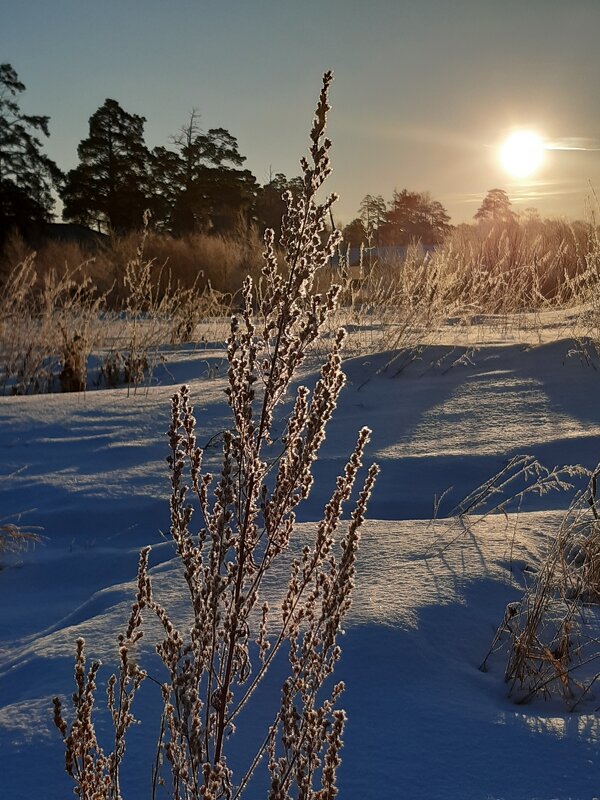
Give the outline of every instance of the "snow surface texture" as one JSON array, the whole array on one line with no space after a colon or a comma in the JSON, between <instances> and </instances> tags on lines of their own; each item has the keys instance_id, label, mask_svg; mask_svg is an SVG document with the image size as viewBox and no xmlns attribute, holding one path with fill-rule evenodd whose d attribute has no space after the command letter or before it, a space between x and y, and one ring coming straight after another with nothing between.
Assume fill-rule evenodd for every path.
<instances>
[{"instance_id":1,"label":"snow surface texture","mask_svg":"<svg viewBox=\"0 0 600 800\"><path fill-rule=\"evenodd\" d=\"M464 357L465 348L446 346L428 350L400 372L390 353L351 359L344 366L349 379L316 470L315 488L304 510L297 548L318 518L362 424L375 431L366 459L382 466L363 535L354 605L342 640L343 656L336 675L348 685L342 703L349 715L339 776L341 800L364 798L551 800L588 800L600 794L600 722L593 710L570 714L557 701L519 706L506 696L502 662L495 661L487 673L478 671L508 602L519 599L526 568L537 564L569 501L568 495L533 496L518 516L493 515L467 535L441 521L430 524L435 498L444 495L438 514L443 517L456 503L518 453L533 453L546 465L580 463L592 468L600 458L599 374L569 353L572 344L565 340L536 346L490 343ZM52 723L51 696L71 694L74 645L77 636L86 637L88 656L104 660L98 701L115 659L115 636L125 623L132 598L139 547L152 543L151 566L157 594L177 617L185 614L171 545L159 533L168 529L167 427L172 386L164 385L128 399L125 390L1 399L0 403L1 495L2 519L43 527L44 545L12 559L0 575L0 798L52 800L71 796L70 781L63 770L63 746ZM201 445L229 424L222 377L211 377L222 364L223 352L182 348L169 357L169 374L157 375L166 384L191 383ZM143 721L130 732L123 793L128 800L146 800L158 723L155 692L145 686L134 709ZM258 709L238 727L239 759L242 764L271 717L276 690L262 692ZM286 576L273 574L268 581L275 600ZM207 448L206 462L218 464L218 448ZM310 386L317 374L309 369L303 379Z\"/></svg>"}]
</instances>

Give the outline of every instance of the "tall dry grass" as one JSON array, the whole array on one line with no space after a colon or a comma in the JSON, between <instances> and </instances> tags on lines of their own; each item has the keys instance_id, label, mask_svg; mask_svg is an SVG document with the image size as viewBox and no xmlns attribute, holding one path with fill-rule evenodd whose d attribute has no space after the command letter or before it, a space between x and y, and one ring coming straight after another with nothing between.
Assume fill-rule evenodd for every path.
<instances>
[{"instance_id":1,"label":"tall dry grass","mask_svg":"<svg viewBox=\"0 0 600 800\"><path fill-rule=\"evenodd\" d=\"M125 268L136 256L143 234L145 258L159 266L165 287L168 282L186 289L194 287L206 288L210 285L214 290L231 295L239 293L245 276L250 273L255 279L260 275L262 244L255 230L251 227L231 237L194 234L178 239L152 231L150 219L148 229L123 236L105 237L93 246L73 241L46 241L36 249L26 243L20 235L14 234L8 240L0 257L0 276L6 277L16 265L35 255L35 269L40 284L50 272L60 275L78 268L84 276L92 281L99 293L109 293L108 304L115 308L119 308L126 298L127 291L124 282Z\"/></svg>"},{"instance_id":2,"label":"tall dry grass","mask_svg":"<svg viewBox=\"0 0 600 800\"><path fill-rule=\"evenodd\" d=\"M509 224L487 223L459 226L434 251L426 251L417 244L408 247L403 255L374 256L367 250L362 251L360 265L350 267L341 252L338 270L345 287L343 316L356 329L352 341L357 351L396 350L401 363L405 363L429 344L433 344L447 332L448 323L459 326L471 341L480 337L479 330L486 326L517 333L526 331L531 339L536 329L541 337L544 312L568 309L575 321L565 334L600 342L600 291L600 245L597 229L590 223L527 219Z\"/></svg>"},{"instance_id":3,"label":"tall dry grass","mask_svg":"<svg viewBox=\"0 0 600 800\"><path fill-rule=\"evenodd\" d=\"M259 269L261 245L252 229L229 238L199 234L177 240L148 228L136 234L108 239L93 249L74 243L48 242L34 256L18 236L9 240L4 252L4 266L28 263L28 277L35 275L24 303L10 293L24 294L15 277L21 267L5 275L0 310L1 385L17 392L46 391L55 388L81 388L89 353L96 347L104 363L96 380L113 386L123 382L135 389L149 382L162 345L194 339L199 323L211 320L216 333L216 317L225 318L239 303L243 278L250 273L260 289ZM364 251L359 266L349 266L342 248L336 268L326 265L317 278L314 291L324 290L337 280L343 284L342 301L326 332L333 337L337 326L344 323L351 330L347 348L357 354L391 349L399 369L447 334L450 324L472 344L482 341L489 332L542 340L545 312L568 309L571 321L557 335L572 336L585 357L595 362L600 354L600 241L595 224L528 218L521 221L458 226L437 249L427 252L416 243L401 257L376 257ZM77 315L75 297L69 301L73 323L68 331L60 310L68 295L62 290L39 311L38 302L52 281L73 292L73 280L85 283L81 313ZM63 319L62 329L47 317L52 301ZM93 325L87 310L91 299L97 299L98 320ZM285 274L285 261L280 243L275 243L279 269ZM136 262L138 275L132 282L127 276ZM12 329L21 314L20 332ZM95 338L89 333L94 326L99 332ZM138 252L143 239L143 260ZM145 300L139 296L143 283ZM114 325L110 336L107 323Z\"/></svg>"},{"instance_id":4,"label":"tall dry grass","mask_svg":"<svg viewBox=\"0 0 600 800\"><path fill-rule=\"evenodd\" d=\"M124 384L135 393L142 385L148 386L165 346L198 341L209 328L222 337L222 320L228 317L236 295L216 290L206 276L190 263L179 262L180 279L175 277L166 257L162 262L155 255L157 238L146 228L138 235L119 240L110 252L119 256L119 276L110 275L102 254L72 267L67 256L76 260L83 254L77 246L62 248L48 246L41 256L31 253L9 271L0 287L0 388L4 393L25 394L53 391L82 391L90 385L116 386ZM252 246L232 245L219 241L213 249L205 248L216 260L229 251L231 271L245 269L238 260L252 250ZM21 239L12 238L9 250L15 258L27 251ZM234 285L242 276L236 276L221 281L220 285ZM92 353L95 357L95 374L88 375ZM174 241L169 240L167 247L159 251L163 257ZM66 259L55 266L58 254Z\"/></svg>"},{"instance_id":5,"label":"tall dry grass","mask_svg":"<svg viewBox=\"0 0 600 800\"><path fill-rule=\"evenodd\" d=\"M560 696L572 712L583 703L597 705L595 686L600 678L600 510L598 503L597 483L600 470L600 465L590 472L580 467L571 470L588 476L587 486L575 495L548 548L546 556L530 573L530 579L520 600L508 604L482 669L501 652L504 663L504 679L509 688L509 693L518 703L525 703L537 697L548 699L554 696Z\"/></svg>"},{"instance_id":6,"label":"tall dry grass","mask_svg":"<svg viewBox=\"0 0 600 800\"><path fill-rule=\"evenodd\" d=\"M98 295L90 279L82 276L79 270L68 270L59 275L52 271L46 273L40 285L33 257L28 257L11 272L0 291L0 386L4 392L8 389L15 394L23 394L53 391L58 382L64 391L79 391L85 389L87 373L87 360L96 341L99 316L105 298Z\"/></svg>"},{"instance_id":7,"label":"tall dry grass","mask_svg":"<svg viewBox=\"0 0 600 800\"><path fill-rule=\"evenodd\" d=\"M539 308L549 304L562 305L577 298L574 281L589 270L589 254L597 251L597 233L591 224L558 220L540 220L533 219L508 224L489 222L457 227L434 255L434 259L442 259L450 296L455 295L461 303L473 307L480 313L512 313Z\"/></svg>"},{"instance_id":8,"label":"tall dry grass","mask_svg":"<svg viewBox=\"0 0 600 800\"><path fill-rule=\"evenodd\" d=\"M10 554L20 553L34 546L42 541L39 529L35 528L26 527L12 523L5 522L0 524L0 569L2 569L3 563L2 564L3 556Z\"/></svg>"}]
</instances>

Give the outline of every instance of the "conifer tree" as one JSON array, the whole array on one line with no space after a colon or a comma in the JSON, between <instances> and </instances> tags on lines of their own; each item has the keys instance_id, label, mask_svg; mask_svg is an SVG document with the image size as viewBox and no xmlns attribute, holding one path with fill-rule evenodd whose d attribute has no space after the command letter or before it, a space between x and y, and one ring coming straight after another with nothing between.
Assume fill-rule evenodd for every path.
<instances>
[{"instance_id":1,"label":"conifer tree","mask_svg":"<svg viewBox=\"0 0 600 800\"><path fill-rule=\"evenodd\" d=\"M237 139L224 128L212 128L205 132L200 125L200 119L197 109L192 109L188 121L172 139L175 149L157 148L153 151L152 170L152 189L158 193L160 209L160 222L178 236L198 230L220 232L232 229L240 217L247 214L254 202L257 190L256 180L250 171L240 169L246 158L239 153Z\"/></svg>"},{"instance_id":2,"label":"conifer tree","mask_svg":"<svg viewBox=\"0 0 600 800\"><path fill-rule=\"evenodd\" d=\"M124 232L141 227L144 211L151 205L148 186L150 154L144 142L144 117L126 112L116 100L109 99L89 118L89 136L78 145L79 165L68 173L63 194L64 206L63 219L107 231Z\"/></svg>"},{"instance_id":3,"label":"conifer tree","mask_svg":"<svg viewBox=\"0 0 600 800\"><path fill-rule=\"evenodd\" d=\"M37 225L51 220L54 205L53 188L60 184L62 174L54 162L42 150L43 146L38 134L49 137L49 117L23 114L16 99L25 90L25 86L19 79L17 73L9 63L2 63L0 67L0 244L11 229L15 228L25 232Z\"/></svg>"},{"instance_id":4,"label":"conifer tree","mask_svg":"<svg viewBox=\"0 0 600 800\"><path fill-rule=\"evenodd\" d=\"M474 220L483 221L489 220L496 222L510 223L516 221L516 216L511 207L511 202L507 194L503 189L495 189L489 190L481 205L474 216Z\"/></svg>"},{"instance_id":5,"label":"conifer tree","mask_svg":"<svg viewBox=\"0 0 600 800\"><path fill-rule=\"evenodd\" d=\"M395 191L388 211L385 216L385 221L378 231L383 243L389 245L407 245L414 241L419 241L425 244L435 244L440 242L450 229L450 218L442 204L438 201L434 201L428 192L418 192L405 190Z\"/></svg>"}]
</instances>

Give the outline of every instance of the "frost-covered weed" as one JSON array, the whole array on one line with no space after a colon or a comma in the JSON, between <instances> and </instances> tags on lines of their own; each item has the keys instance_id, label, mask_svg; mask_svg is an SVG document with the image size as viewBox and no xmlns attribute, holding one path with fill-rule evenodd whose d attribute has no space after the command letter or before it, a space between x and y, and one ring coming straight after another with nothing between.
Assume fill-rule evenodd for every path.
<instances>
[{"instance_id":1,"label":"frost-covered weed","mask_svg":"<svg viewBox=\"0 0 600 800\"><path fill-rule=\"evenodd\" d=\"M600 522L597 505L596 485L600 467L591 473L587 487L575 496L560 526L544 560L520 602L512 604L507 610L496 641L508 640L509 652L504 677L513 695L522 702L537 696L547 698L555 694L561 696L572 710L583 702L595 699L593 689L600 675Z\"/></svg>"},{"instance_id":2,"label":"frost-covered weed","mask_svg":"<svg viewBox=\"0 0 600 800\"><path fill-rule=\"evenodd\" d=\"M339 233L326 234L326 222L334 195L319 204L314 198L330 171L325 129L331 73L326 73L311 132L310 161L303 158L304 192L296 199L287 193L281 240L286 269L279 268L272 231L266 234L260 299L249 276L243 285L241 314L232 318L228 344L228 399L233 418L232 430L224 434L222 468L216 479L204 472L188 386L174 394L169 432L171 485L171 533L189 596L192 621L188 628L179 628L155 595L148 567L149 547L141 553L138 575L138 593L125 634L119 638L120 670L109 682L109 704L115 729L113 750L107 755L96 739L93 710L97 665L92 664L86 675L83 640L77 644L75 718L69 729L59 700L55 699L55 722L66 743L67 769L81 798L120 798L120 771L133 697L145 674L130 657L133 646L142 636L141 613L146 610L155 614L165 635L155 648L165 668L162 686L163 712L153 778L153 797L161 780L168 783L172 798L232 799L246 795L252 776L263 756L268 769L269 800L286 800L293 797L320 800L335 798L345 713L336 706L344 687L332 677L340 653L337 638L351 603L360 530L378 469L373 464L356 496L350 518L342 523L343 507L351 500L370 432L364 428L318 524L313 541L296 558L291 555L297 508L310 494L313 483L312 470L345 380L340 366L344 332L339 330L312 394L305 386L298 387L279 453L272 436L275 415L304 359L336 305L340 287L333 286L321 295L312 291L317 272L326 265ZM239 723L243 737L243 715L278 656L289 660L288 674L280 688L281 703L254 755L240 772L234 772L228 755ZM266 574L283 560L290 576L280 607L270 607L262 592Z\"/></svg>"}]
</instances>

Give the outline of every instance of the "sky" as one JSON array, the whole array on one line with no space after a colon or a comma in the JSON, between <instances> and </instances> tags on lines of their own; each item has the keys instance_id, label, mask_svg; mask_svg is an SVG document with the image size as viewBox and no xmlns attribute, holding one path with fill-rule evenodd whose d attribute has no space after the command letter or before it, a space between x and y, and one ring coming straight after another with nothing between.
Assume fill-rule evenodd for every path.
<instances>
[{"instance_id":1,"label":"sky","mask_svg":"<svg viewBox=\"0 0 600 800\"><path fill-rule=\"evenodd\" d=\"M46 151L64 171L77 165L77 143L87 135L89 117L110 97L129 112L144 115L147 145L167 145L196 107L203 127L224 127L237 138L242 156L261 184L268 181L270 171L297 176L304 151L323 71L334 69L329 130L334 171L328 188L341 196L335 210L338 223L350 222L367 192L390 200L395 188L429 192L446 207L454 223L470 221L489 188L506 189L517 211L534 206L544 216L585 217L595 188L600 190L600 103L596 97L600 67L600 0L370 0L169 0L0 0L0 61L11 63L28 89L20 99L22 111L51 116ZM510 132L523 129L536 131L547 145L541 168L528 178L514 179L499 162L499 146Z\"/></svg>"}]
</instances>

